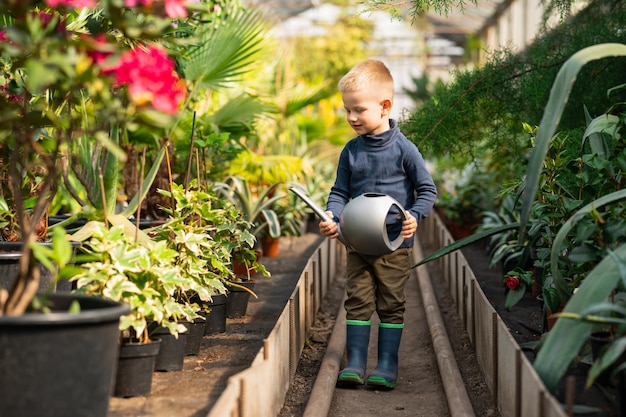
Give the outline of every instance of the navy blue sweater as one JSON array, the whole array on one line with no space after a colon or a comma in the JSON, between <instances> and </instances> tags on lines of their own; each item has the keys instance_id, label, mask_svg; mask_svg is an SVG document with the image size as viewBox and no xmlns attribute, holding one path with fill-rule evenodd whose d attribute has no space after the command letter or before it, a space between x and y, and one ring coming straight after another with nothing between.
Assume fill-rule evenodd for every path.
<instances>
[{"instance_id":1,"label":"navy blue sweater","mask_svg":"<svg viewBox=\"0 0 626 417\"><path fill-rule=\"evenodd\" d=\"M360 135L350 140L345 146L340 155L335 182L328 197L327 210L331 211L337 222L343 208L351 199L368 192L386 194L394 198L420 222L423 218L427 217L434 204L437 192L435 185L418 148L401 133L395 120L390 120L391 129L378 135ZM400 247L410 247L414 239L408 239Z\"/></svg>"}]
</instances>

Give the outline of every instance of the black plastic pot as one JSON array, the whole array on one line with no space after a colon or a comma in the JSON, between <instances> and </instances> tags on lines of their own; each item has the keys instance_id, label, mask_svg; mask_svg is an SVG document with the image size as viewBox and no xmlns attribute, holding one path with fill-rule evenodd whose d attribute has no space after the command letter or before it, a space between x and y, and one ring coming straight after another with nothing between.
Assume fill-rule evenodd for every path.
<instances>
[{"instance_id":1,"label":"black plastic pot","mask_svg":"<svg viewBox=\"0 0 626 417\"><path fill-rule=\"evenodd\" d=\"M163 327L157 327L151 334L151 338L161 340L160 347L155 363L154 370L157 371L164 371L168 372L175 371L182 371L184 364L184 360L186 348L187 334L186 332L180 333L176 336L170 333L168 329Z\"/></svg>"},{"instance_id":2,"label":"black plastic pot","mask_svg":"<svg viewBox=\"0 0 626 417\"><path fill-rule=\"evenodd\" d=\"M156 359L160 349L160 340L157 339L150 342L144 343L123 343L120 347L119 359L114 392L115 397L125 397L146 396L151 392L151 388Z\"/></svg>"},{"instance_id":3,"label":"black plastic pot","mask_svg":"<svg viewBox=\"0 0 626 417\"><path fill-rule=\"evenodd\" d=\"M205 318L205 324L204 335L210 335L220 333L224 333L226 330L226 312L228 299L225 294L220 294L212 296L212 302L202 302L209 310L208 312L204 311L200 312Z\"/></svg>"},{"instance_id":4,"label":"black plastic pot","mask_svg":"<svg viewBox=\"0 0 626 417\"><path fill-rule=\"evenodd\" d=\"M18 274L19 268L19 262L22 256L22 242L0 242L0 287L9 290L12 288ZM54 277L52 272L46 268L40 265L40 281L38 291L38 293L41 293L56 289L56 285L54 281Z\"/></svg>"},{"instance_id":5,"label":"black plastic pot","mask_svg":"<svg viewBox=\"0 0 626 417\"><path fill-rule=\"evenodd\" d=\"M19 269L19 264L22 254L23 242L10 242L0 241L0 287L10 290L17 277ZM40 272L40 280L38 293L46 293L52 290L55 291L70 292L72 289L72 283L66 280L55 282L54 277L55 274L40 264L39 266ZM80 242L71 242L75 250L80 246ZM40 242L39 245L51 246L51 242Z\"/></svg>"},{"instance_id":6,"label":"black plastic pot","mask_svg":"<svg viewBox=\"0 0 626 417\"><path fill-rule=\"evenodd\" d=\"M241 288L231 287L229 290L228 297L227 310L226 314L228 318L240 318L246 315L247 308L251 293ZM248 281L238 282L237 285L240 285L252 291L256 282L253 279Z\"/></svg>"},{"instance_id":7,"label":"black plastic pot","mask_svg":"<svg viewBox=\"0 0 626 417\"><path fill-rule=\"evenodd\" d=\"M3 416L20 417L42 416L51 417L106 417L110 398L112 393L118 358L119 318L131 311L127 305L101 298L65 293L56 293L49 296L53 313L29 313L19 316L0 316L0 412ZM81 313L66 312L74 299L80 303Z\"/></svg>"},{"instance_id":8,"label":"black plastic pot","mask_svg":"<svg viewBox=\"0 0 626 417\"><path fill-rule=\"evenodd\" d=\"M195 319L194 322L186 322L185 325L187 328L187 339L186 344L185 355L198 355L203 337L204 335L206 322L204 318Z\"/></svg>"}]
</instances>

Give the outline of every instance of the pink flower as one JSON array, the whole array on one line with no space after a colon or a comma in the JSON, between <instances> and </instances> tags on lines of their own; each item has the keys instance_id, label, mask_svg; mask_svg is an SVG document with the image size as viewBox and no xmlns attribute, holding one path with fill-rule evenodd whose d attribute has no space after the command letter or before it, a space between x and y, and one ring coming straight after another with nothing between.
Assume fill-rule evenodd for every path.
<instances>
[{"instance_id":1,"label":"pink flower","mask_svg":"<svg viewBox=\"0 0 626 417\"><path fill-rule=\"evenodd\" d=\"M188 14L186 6L185 7L186 0L124 0L124 7L131 8L139 6L143 6L151 8L158 4L158 8L162 13L164 5L165 13L168 17L173 19L178 18L182 18L187 17Z\"/></svg>"},{"instance_id":2,"label":"pink flower","mask_svg":"<svg viewBox=\"0 0 626 417\"><path fill-rule=\"evenodd\" d=\"M107 70L107 72L113 72L117 83L123 85L128 85L129 96L133 102L139 106L151 104L157 110L170 114L176 113L185 98L185 85L175 73L173 61L169 58L164 50L156 46L151 46L146 49L138 48L124 53L115 67Z\"/></svg>"},{"instance_id":3,"label":"pink flower","mask_svg":"<svg viewBox=\"0 0 626 417\"><path fill-rule=\"evenodd\" d=\"M131 8L141 5L144 6L149 6L152 4L152 0L124 0L124 7Z\"/></svg>"},{"instance_id":4,"label":"pink flower","mask_svg":"<svg viewBox=\"0 0 626 417\"><path fill-rule=\"evenodd\" d=\"M4 85L0 85L0 98L4 99L6 102L13 103L23 103L24 100L22 96L15 94L10 91L10 87L8 82L7 81Z\"/></svg>"},{"instance_id":5,"label":"pink flower","mask_svg":"<svg viewBox=\"0 0 626 417\"><path fill-rule=\"evenodd\" d=\"M185 5L185 0L165 0L165 10L168 17L173 18L182 18L187 17L187 9Z\"/></svg>"},{"instance_id":6,"label":"pink flower","mask_svg":"<svg viewBox=\"0 0 626 417\"><path fill-rule=\"evenodd\" d=\"M73 8L94 8L97 4L97 0L46 0L47 5L50 7L57 7L61 6Z\"/></svg>"},{"instance_id":7,"label":"pink flower","mask_svg":"<svg viewBox=\"0 0 626 417\"><path fill-rule=\"evenodd\" d=\"M509 289L514 290L520 285L520 281L519 277L515 276L507 276L504 281L506 285Z\"/></svg>"},{"instance_id":8,"label":"pink flower","mask_svg":"<svg viewBox=\"0 0 626 417\"><path fill-rule=\"evenodd\" d=\"M87 55L92 59L94 63L99 64L105 61L113 52L107 40L106 35L100 34L93 38L88 35L83 35L84 40L88 46Z\"/></svg>"}]
</instances>

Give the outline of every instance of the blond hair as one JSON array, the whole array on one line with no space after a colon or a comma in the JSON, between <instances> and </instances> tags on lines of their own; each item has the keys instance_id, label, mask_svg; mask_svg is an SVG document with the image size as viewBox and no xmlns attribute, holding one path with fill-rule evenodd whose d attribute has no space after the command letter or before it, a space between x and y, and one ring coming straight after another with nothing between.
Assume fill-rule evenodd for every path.
<instances>
[{"instance_id":1,"label":"blond hair","mask_svg":"<svg viewBox=\"0 0 626 417\"><path fill-rule=\"evenodd\" d=\"M355 66L346 74L341 78L338 84L340 93L360 91L368 89L372 91L377 91L386 98L393 100L394 86L393 77L385 64L378 60L370 59L360 63Z\"/></svg>"}]
</instances>

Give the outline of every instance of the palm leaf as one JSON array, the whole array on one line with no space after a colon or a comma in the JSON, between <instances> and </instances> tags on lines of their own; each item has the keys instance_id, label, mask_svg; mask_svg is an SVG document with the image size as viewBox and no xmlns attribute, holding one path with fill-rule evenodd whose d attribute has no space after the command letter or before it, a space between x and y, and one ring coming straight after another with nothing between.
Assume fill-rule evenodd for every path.
<instances>
[{"instance_id":1,"label":"palm leaf","mask_svg":"<svg viewBox=\"0 0 626 417\"><path fill-rule=\"evenodd\" d=\"M296 87L291 89L286 93L288 97L285 105L282 111L284 117L287 118L296 114L304 108L310 105L315 104L322 100L331 96L334 92L329 89L327 85L323 84L316 85L299 85Z\"/></svg>"},{"instance_id":2,"label":"palm leaf","mask_svg":"<svg viewBox=\"0 0 626 417\"><path fill-rule=\"evenodd\" d=\"M209 117L212 124L216 126L222 131L238 131L243 128L246 130L252 130L254 121L260 114L273 112L277 111L275 109L246 94L242 94L228 101Z\"/></svg>"},{"instance_id":3,"label":"palm leaf","mask_svg":"<svg viewBox=\"0 0 626 417\"><path fill-rule=\"evenodd\" d=\"M226 86L229 82L238 81L242 75L251 70L255 61L255 57L262 49L265 31L265 26L260 13L243 9L234 12L225 20L218 19L207 26L199 36L199 43L185 55L186 61L184 71L186 79L196 82L198 87L204 87L214 89Z\"/></svg>"}]
</instances>

